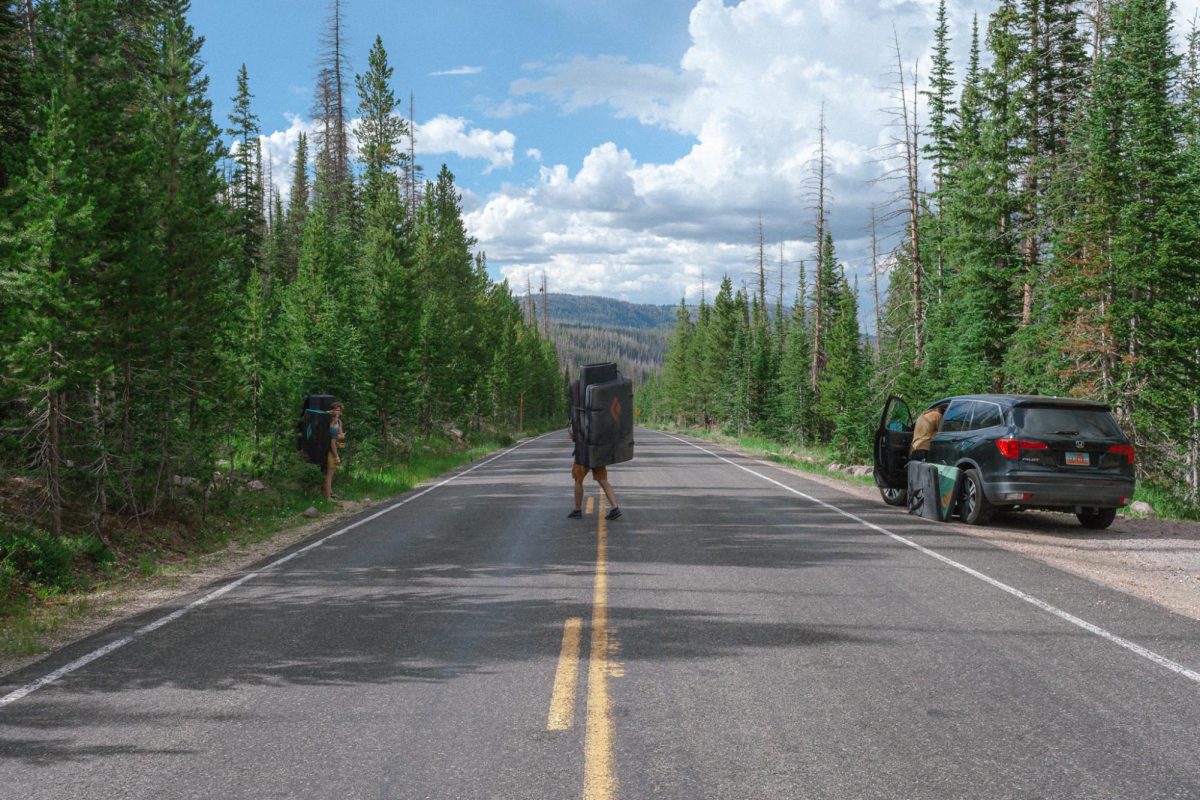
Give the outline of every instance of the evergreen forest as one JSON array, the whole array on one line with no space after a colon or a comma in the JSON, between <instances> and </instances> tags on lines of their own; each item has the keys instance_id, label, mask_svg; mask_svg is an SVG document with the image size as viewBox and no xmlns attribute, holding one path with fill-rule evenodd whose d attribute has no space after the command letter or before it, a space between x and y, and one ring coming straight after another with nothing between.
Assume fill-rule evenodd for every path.
<instances>
[{"instance_id":1,"label":"evergreen forest","mask_svg":"<svg viewBox=\"0 0 1200 800\"><path fill-rule=\"evenodd\" d=\"M35 526L54 536L110 531L178 513L217 470L262 479L296 467L295 426L305 394L331 393L344 403L355 466L384 465L411 452L414 443L448 431L515 431L523 410L526 427L562 418L563 385L554 347L526 317L507 285L489 280L485 256L464 227L460 194L446 166L430 181L414 161L410 122L400 111L392 68L381 39L355 58L366 70L352 75L344 48L339 2L331 3L315 77L315 134L298 141L291 195L286 202L264 170L252 77L243 66L233 87L210 87L202 72L201 41L187 22L188 0L3 0L0 4L0 442L0 475L7 494L36 492L29 516L0 520L4 526ZM213 119L212 93L226 93L235 100L228 120Z\"/></svg>"},{"instance_id":2,"label":"evergreen forest","mask_svg":"<svg viewBox=\"0 0 1200 800\"><path fill-rule=\"evenodd\" d=\"M790 302L767 294L765 237L758 235L759 284L736 290L727 276L718 295L692 315L681 305L661 376L640 391L640 404L651 419L831 446L843 456L870 462L870 436L887 395L901 394L915 407L950 394L1004 392L1085 397L1109 403L1136 447L1142 482L1195 513L1200 492L1200 36L1195 25L1176 36L1169 0L1007 0L965 32L949 30L944 0L939 5L930 73L919 77L894 44L892 145L883 159L881 181L894 190L873 224L871 286L852 284L835 248L834 231L855 239L864 233L842 229L828 214L824 120L820 123L821 148L813 166L815 251L799 268L799 290ZM874 334L864 336L858 306L863 292L875 293ZM954 37L967 37L969 58L958 65L949 57ZM884 247L889 223L897 235Z\"/></svg>"}]
</instances>

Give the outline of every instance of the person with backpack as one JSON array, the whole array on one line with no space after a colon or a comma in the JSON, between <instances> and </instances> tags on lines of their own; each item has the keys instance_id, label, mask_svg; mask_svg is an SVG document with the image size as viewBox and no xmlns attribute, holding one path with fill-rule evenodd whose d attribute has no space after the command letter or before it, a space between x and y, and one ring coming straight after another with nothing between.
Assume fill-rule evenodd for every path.
<instances>
[{"instance_id":1,"label":"person with backpack","mask_svg":"<svg viewBox=\"0 0 1200 800\"><path fill-rule=\"evenodd\" d=\"M621 512L613 488L609 482L606 466L592 467L588 464L588 452L580 410L580 381L573 381L571 385L572 409L567 429L574 443L572 475L574 482L574 508L567 516L571 519L582 519L582 503L584 492L583 483L589 471L605 493L611 507L605 518L612 521L621 517Z\"/></svg>"},{"instance_id":2,"label":"person with backpack","mask_svg":"<svg viewBox=\"0 0 1200 800\"><path fill-rule=\"evenodd\" d=\"M323 490L326 500L332 500L337 499L332 491L333 476L337 467L341 464L340 447L346 440L345 426L341 419L343 407L340 402L334 401L330 407L329 438L329 449L324 467L325 478Z\"/></svg>"}]
</instances>

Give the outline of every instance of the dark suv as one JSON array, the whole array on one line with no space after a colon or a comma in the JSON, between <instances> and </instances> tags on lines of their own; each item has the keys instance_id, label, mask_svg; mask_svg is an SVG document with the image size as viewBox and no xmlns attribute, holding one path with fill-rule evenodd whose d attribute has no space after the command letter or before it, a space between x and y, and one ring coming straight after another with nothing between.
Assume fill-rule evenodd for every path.
<instances>
[{"instance_id":1,"label":"dark suv","mask_svg":"<svg viewBox=\"0 0 1200 800\"><path fill-rule=\"evenodd\" d=\"M1133 445L1120 429L1107 406L1095 402L1064 398L1014 395L968 395L941 399L928 407L948 404L938 434L932 438L928 457L931 462L959 467L963 472L958 511L968 524L983 524L995 511L1034 508L1075 513L1082 525L1094 529L1105 529L1113 522L1117 509L1131 502L1135 486ZM906 467L915 419L903 398L891 395L885 405L876 434L874 476L885 502L893 506L906 504Z\"/></svg>"}]
</instances>

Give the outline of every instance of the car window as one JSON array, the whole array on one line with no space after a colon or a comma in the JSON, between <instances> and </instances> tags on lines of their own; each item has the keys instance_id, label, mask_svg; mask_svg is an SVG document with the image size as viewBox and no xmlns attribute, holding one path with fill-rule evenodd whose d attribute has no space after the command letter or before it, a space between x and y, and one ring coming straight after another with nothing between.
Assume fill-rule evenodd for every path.
<instances>
[{"instance_id":1,"label":"car window","mask_svg":"<svg viewBox=\"0 0 1200 800\"><path fill-rule=\"evenodd\" d=\"M1002 424L1001 408L998 405L990 402L978 401L973 403L974 409L971 422L971 430L977 430L997 426Z\"/></svg>"},{"instance_id":2,"label":"car window","mask_svg":"<svg viewBox=\"0 0 1200 800\"><path fill-rule=\"evenodd\" d=\"M1034 406L1036 407L1018 407L1016 423L1028 434L1057 435L1089 437L1114 438L1123 436L1111 413L1105 409L1072 407Z\"/></svg>"},{"instance_id":3,"label":"car window","mask_svg":"<svg viewBox=\"0 0 1200 800\"><path fill-rule=\"evenodd\" d=\"M897 397L892 399L887 409L887 419L886 426L888 430L897 432L910 431L913 429L912 415L907 405L903 399Z\"/></svg>"},{"instance_id":4,"label":"car window","mask_svg":"<svg viewBox=\"0 0 1200 800\"><path fill-rule=\"evenodd\" d=\"M943 418L940 431L944 433L968 430L971 414L971 408L973 404L969 401L956 401L951 402Z\"/></svg>"}]
</instances>

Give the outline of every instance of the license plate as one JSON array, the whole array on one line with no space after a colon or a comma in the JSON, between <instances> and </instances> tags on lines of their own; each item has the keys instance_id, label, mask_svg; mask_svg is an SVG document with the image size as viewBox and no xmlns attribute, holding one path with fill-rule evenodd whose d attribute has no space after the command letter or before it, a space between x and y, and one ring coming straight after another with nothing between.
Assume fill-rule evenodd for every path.
<instances>
[{"instance_id":1,"label":"license plate","mask_svg":"<svg viewBox=\"0 0 1200 800\"><path fill-rule=\"evenodd\" d=\"M1089 454L1085 452L1066 452L1065 464L1073 466L1088 466L1090 463Z\"/></svg>"}]
</instances>

